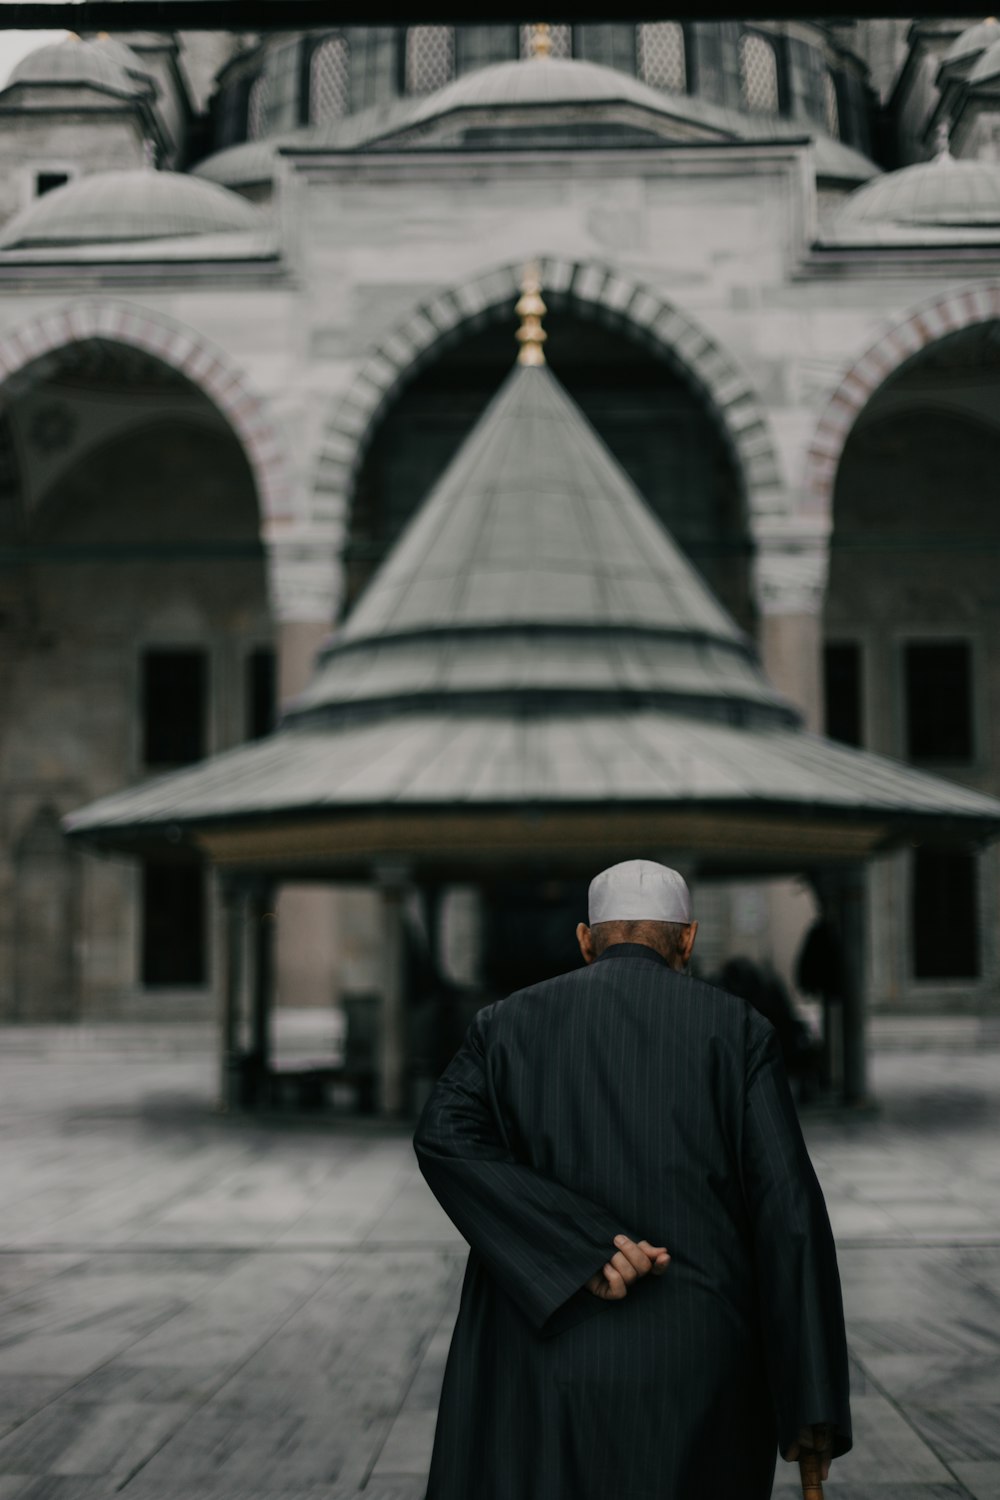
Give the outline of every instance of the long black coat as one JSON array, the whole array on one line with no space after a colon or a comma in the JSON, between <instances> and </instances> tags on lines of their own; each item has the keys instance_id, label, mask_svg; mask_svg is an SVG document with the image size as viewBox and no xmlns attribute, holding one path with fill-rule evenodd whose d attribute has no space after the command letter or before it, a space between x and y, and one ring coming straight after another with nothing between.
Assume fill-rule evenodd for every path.
<instances>
[{"instance_id":1,"label":"long black coat","mask_svg":"<svg viewBox=\"0 0 1000 1500\"><path fill-rule=\"evenodd\" d=\"M675 972L648 946L620 943L591 965L522 991L481 1010L423 1110L413 1141L421 1169L432 1190L471 1247L440 1403L427 1500L760 1500L771 1494L778 1444L784 1451L802 1424L827 1420L835 1425L835 1457L852 1448L846 1344L838 1266L825 1202L806 1150L773 1027L745 1001ZM621 1302L600 1301L583 1286L614 1252L613 1237L621 1232L667 1247L673 1259L662 1277L641 1279Z\"/></svg>"}]
</instances>

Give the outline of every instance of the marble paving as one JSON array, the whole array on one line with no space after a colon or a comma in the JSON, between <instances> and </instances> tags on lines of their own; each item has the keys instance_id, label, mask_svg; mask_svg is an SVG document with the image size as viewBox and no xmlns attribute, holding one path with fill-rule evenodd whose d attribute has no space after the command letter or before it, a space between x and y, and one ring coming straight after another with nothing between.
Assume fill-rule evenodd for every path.
<instances>
[{"instance_id":1,"label":"marble paving","mask_svg":"<svg viewBox=\"0 0 1000 1500\"><path fill-rule=\"evenodd\" d=\"M120 1029L105 1046L27 1045L23 1034L0 1034L0 1500L422 1500L438 1395L464 1260L463 1245L421 1182L406 1133L371 1124L283 1119L255 1123L214 1113L211 1061L195 1047L149 1047ZM906 1048L898 1037L871 1060L877 1115L805 1115L804 1128L837 1235L851 1350L855 1449L834 1465L825 1491L841 1500L1000 1500L1000 1044ZM779 1460L775 1497L799 1495L798 1468Z\"/></svg>"}]
</instances>

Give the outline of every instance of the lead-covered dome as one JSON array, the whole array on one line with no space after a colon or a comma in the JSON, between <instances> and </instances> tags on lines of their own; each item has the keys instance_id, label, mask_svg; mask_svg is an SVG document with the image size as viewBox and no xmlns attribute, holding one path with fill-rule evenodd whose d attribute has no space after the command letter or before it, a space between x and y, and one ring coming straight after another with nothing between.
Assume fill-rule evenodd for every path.
<instances>
[{"instance_id":1,"label":"lead-covered dome","mask_svg":"<svg viewBox=\"0 0 1000 1500\"><path fill-rule=\"evenodd\" d=\"M1000 166L976 160L957 160L945 151L932 161L914 165L883 175L853 192L839 210L835 221L838 228L893 226L908 228L976 228L1000 226Z\"/></svg>"},{"instance_id":2,"label":"lead-covered dome","mask_svg":"<svg viewBox=\"0 0 1000 1500\"><path fill-rule=\"evenodd\" d=\"M89 87L120 96L129 96L146 91L148 83L128 70L113 49L74 37L40 46L20 59L11 70L5 88L9 89L17 85L73 87Z\"/></svg>"},{"instance_id":3,"label":"lead-covered dome","mask_svg":"<svg viewBox=\"0 0 1000 1500\"><path fill-rule=\"evenodd\" d=\"M177 173L140 168L127 171L102 172L86 176L37 198L0 231L0 250L29 249L253 231L263 227L260 213L244 199L219 185Z\"/></svg>"},{"instance_id":4,"label":"lead-covered dome","mask_svg":"<svg viewBox=\"0 0 1000 1500\"><path fill-rule=\"evenodd\" d=\"M417 120L459 109L493 109L526 105L553 105L627 102L662 111L665 103L665 93L617 69L578 59L539 58L497 63L471 71L428 96L413 118Z\"/></svg>"}]
</instances>

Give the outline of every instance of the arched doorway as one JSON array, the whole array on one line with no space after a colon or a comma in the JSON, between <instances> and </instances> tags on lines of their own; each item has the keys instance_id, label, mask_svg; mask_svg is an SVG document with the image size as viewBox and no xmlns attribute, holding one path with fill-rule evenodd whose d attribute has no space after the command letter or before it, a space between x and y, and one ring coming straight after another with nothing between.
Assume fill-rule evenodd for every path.
<instances>
[{"instance_id":1,"label":"arched doorway","mask_svg":"<svg viewBox=\"0 0 1000 1500\"><path fill-rule=\"evenodd\" d=\"M66 810L83 800L234 744L266 727L271 705L272 647L257 492L244 448L212 400L181 372L141 347L94 336L53 349L21 370L0 392L18 466L2 565L10 647L0 725L0 783L13 801L30 795ZM208 1008L210 911L202 867L161 862L139 866L86 860L79 904L61 904L72 933L52 936L58 950L76 945L82 956L77 990L79 1013L157 1015L184 1008L196 1014ZM24 1015L26 995L40 1019L63 1002L45 1003L44 959L16 931L4 971L4 1008ZM23 913L21 935L33 931L30 913Z\"/></svg>"},{"instance_id":2,"label":"arched doorway","mask_svg":"<svg viewBox=\"0 0 1000 1500\"><path fill-rule=\"evenodd\" d=\"M755 624L748 562L752 549L743 503L743 482L731 449L705 397L645 344L622 328L610 328L580 307L555 304L546 317L546 356L554 372L651 506L740 623L750 632ZM512 307L494 311L487 325L452 338L433 360L404 382L369 433L349 508L344 609L349 608L399 533L456 452L511 368L516 350Z\"/></svg>"},{"instance_id":3,"label":"arched doorway","mask_svg":"<svg viewBox=\"0 0 1000 1500\"><path fill-rule=\"evenodd\" d=\"M826 732L995 794L1000 786L1000 768L990 726L1000 664L995 644L1000 618L996 577L1000 540L995 477L1000 467L1000 322L974 324L928 345L881 384L858 416L847 438L836 475L830 573L824 625ZM876 1004L974 1009L988 1003L996 988L996 961L990 916L997 879L996 854L959 847L914 848L874 872L872 897L872 991Z\"/></svg>"}]
</instances>

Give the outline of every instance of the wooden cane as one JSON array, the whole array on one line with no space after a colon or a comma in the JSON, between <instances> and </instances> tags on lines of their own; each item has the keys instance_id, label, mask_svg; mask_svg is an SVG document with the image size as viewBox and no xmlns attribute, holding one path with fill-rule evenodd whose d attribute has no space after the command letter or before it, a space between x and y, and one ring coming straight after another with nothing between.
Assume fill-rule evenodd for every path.
<instances>
[{"instance_id":1,"label":"wooden cane","mask_svg":"<svg viewBox=\"0 0 1000 1500\"><path fill-rule=\"evenodd\" d=\"M803 1500L823 1500L823 1488L821 1476L821 1460L820 1455L814 1452L807 1452L799 1460L801 1481L802 1485Z\"/></svg>"}]
</instances>

